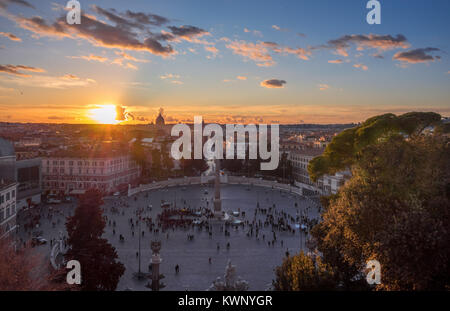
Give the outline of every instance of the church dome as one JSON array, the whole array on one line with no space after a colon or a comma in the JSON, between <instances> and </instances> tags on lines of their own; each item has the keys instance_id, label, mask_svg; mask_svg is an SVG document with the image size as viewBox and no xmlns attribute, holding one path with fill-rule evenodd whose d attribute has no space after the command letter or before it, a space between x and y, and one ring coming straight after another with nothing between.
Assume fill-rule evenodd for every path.
<instances>
[{"instance_id":1,"label":"church dome","mask_svg":"<svg viewBox=\"0 0 450 311\"><path fill-rule=\"evenodd\" d=\"M12 143L7 140L0 138L0 158L3 157L11 157L11 156L15 157L15 151Z\"/></svg>"},{"instance_id":2,"label":"church dome","mask_svg":"<svg viewBox=\"0 0 450 311\"><path fill-rule=\"evenodd\" d=\"M162 125L166 124L165 123L165 121L162 115L161 116L161 112L156 119L156 122L155 122L157 126Z\"/></svg>"}]
</instances>

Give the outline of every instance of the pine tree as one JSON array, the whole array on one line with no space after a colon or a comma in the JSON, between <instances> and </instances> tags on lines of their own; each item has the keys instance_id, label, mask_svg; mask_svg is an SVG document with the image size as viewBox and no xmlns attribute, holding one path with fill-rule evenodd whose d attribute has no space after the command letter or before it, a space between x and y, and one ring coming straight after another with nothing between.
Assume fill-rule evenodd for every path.
<instances>
[{"instance_id":1,"label":"pine tree","mask_svg":"<svg viewBox=\"0 0 450 311\"><path fill-rule=\"evenodd\" d=\"M111 291L115 290L119 281L125 270L123 264L117 261L118 256L114 247L110 245L106 239L102 238L105 226L105 221L102 216L102 210L100 206L103 202L99 191L95 189L90 189L81 198L78 206L73 216L68 218L66 225L68 236L67 241L69 248L65 256L65 260L79 260L81 267L81 289L88 291Z\"/></svg>"}]
</instances>

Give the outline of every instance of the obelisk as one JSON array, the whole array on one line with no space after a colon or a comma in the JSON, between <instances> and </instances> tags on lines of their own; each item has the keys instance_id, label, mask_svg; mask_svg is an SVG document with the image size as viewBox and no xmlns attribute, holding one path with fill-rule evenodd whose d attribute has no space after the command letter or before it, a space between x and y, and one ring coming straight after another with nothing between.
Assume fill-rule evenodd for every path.
<instances>
[{"instance_id":1,"label":"obelisk","mask_svg":"<svg viewBox=\"0 0 450 311\"><path fill-rule=\"evenodd\" d=\"M218 219L222 219L223 216L222 211L221 201L220 184L220 161L219 159L215 159L215 186L214 207L214 217Z\"/></svg>"}]
</instances>

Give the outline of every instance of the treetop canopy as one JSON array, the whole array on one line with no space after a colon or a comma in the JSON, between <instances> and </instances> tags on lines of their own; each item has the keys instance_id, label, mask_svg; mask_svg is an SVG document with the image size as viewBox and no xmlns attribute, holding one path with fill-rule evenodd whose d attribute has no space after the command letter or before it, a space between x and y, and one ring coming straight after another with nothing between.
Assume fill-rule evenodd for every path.
<instances>
[{"instance_id":1,"label":"treetop canopy","mask_svg":"<svg viewBox=\"0 0 450 311\"><path fill-rule=\"evenodd\" d=\"M397 116L391 113L375 116L368 119L357 127L347 129L335 136L322 155L315 158L308 164L308 171L311 179L315 181L325 174L333 174L339 171L344 170L356 162L359 153L367 146L378 142L392 135L398 134L412 137L420 134L427 126L438 125L441 121L441 115L433 112L411 112Z\"/></svg>"}]
</instances>

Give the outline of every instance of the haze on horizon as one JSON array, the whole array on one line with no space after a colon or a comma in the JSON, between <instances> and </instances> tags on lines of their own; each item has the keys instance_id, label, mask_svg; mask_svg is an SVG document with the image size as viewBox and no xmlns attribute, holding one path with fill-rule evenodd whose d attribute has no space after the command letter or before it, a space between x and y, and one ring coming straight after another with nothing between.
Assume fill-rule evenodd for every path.
<instances>
[{"instance_id":1,"label":"haze on horizon","mask_svg":"<svg viewBox=\"0 0 450 311\"><path fill-rule=\"evenodd\" d=\"M388 112L399 114L409 111L434 111L446 116L450 115L449 19L450 2L443 1L382 2L382 25L366 24L366 1L243 1L185 1L181 0L159 1L80 0L83 12L81 25L68 25L65 20L65 0L0 0L0 122L143 124L152 122L163 106L167 123L192 122L194 115L200 115L209 122L228 123L343 123L360 122L371 116Z\"/></svg>"}]
</instances>

